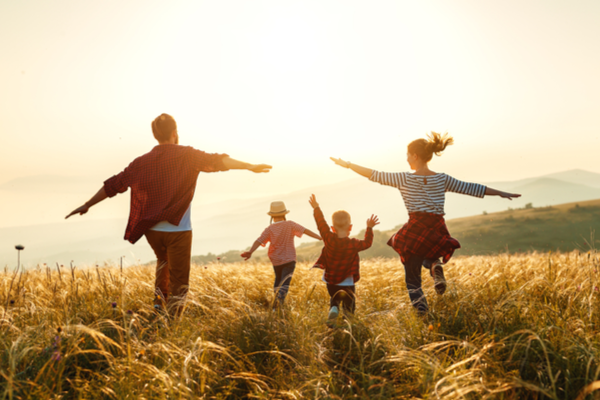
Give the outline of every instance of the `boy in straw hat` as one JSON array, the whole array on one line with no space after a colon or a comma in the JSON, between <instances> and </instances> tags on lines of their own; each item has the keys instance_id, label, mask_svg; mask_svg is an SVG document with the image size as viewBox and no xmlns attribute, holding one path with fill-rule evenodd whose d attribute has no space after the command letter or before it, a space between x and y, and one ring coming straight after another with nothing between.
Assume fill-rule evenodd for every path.
<instances>
[{"instance_id":1,"label":"boy in straw hat","mask_svg":"<svg viewBox=\"0 0 600 400\"><path fill-rule=\"evenodd\" d=\"M327 289L330 296L330 308L327 325L334 328L341 305L346 312L354 313L356 292L355 285L360 278L359 257L358 253L371 247L373 239L373 227L379 223L377 216L373 215L368 219L364 240L349 237L352 227L350 214L346 211L340 210L333 213L331 230L326 221L314 194L308 200L314 211L314 215L319 231L323 238L324 246L320 257L313 267L324 269L323 280L327 285Z\"/></svg>"},{"instance_id":2,"label":"boy in straw hat","mask_svg":"<svg viewBox=\"0 0 600 400\"><path fill-rule=\"evenodd\" d=\"M295 222L286 220L285 215L289 213L283 201L276 201L271 203L270 210L267 214L271 216L271 223L263 232L259 238L255 241L250 250L240 254L247 261L259 246L265 246L270 242L268 255L273 265L275 274L274 289L278 304L282 304L288 292L294 270L296 263L296 255L294 243L294 236L300 237L305 234L316 239L321 240L320 236L302 226Z\"/></svg>"}]
</instances>

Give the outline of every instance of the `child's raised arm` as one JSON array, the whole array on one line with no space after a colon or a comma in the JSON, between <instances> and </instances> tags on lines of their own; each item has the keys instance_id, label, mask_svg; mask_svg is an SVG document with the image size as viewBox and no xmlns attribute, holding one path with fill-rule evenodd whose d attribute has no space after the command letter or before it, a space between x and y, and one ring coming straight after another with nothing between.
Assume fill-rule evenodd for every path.
<instances>
[{"instance_id":1,"label":"child's raised arm","mask_svg":"<svg viewBox=\"0 0 600 400\"><path fill-rule=\"evenodd\" d=\"M357 165L347 161L341 160L340 158L336 158L330 157L331 160L336 164L342 167L347 168L352 170L356 173L367 178L370 178L372 174L372 169L371 169Z\"/></svg>"},{"instance_id":2,"label":"child's raised arm","mask_svg":"<svg viewBox=\"0 0 600 400\"><path fill-rule=\"evenodd\" d=\"M521 197L521 194L517 194L500 191L486 186L485 195L495 195L512 200L512 198L516 198Z\"/></svg>"}]
</instances>

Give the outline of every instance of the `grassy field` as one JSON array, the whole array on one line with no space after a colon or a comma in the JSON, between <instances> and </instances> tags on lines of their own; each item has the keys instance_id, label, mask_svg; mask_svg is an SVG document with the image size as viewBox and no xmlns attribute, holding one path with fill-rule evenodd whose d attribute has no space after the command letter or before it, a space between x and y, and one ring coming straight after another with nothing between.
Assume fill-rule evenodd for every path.
<instances>
[{"instance_id":1,"label":"grassy field","mask_svg":"<svg viewBox=\"0 0 600 400\"><path fill-rule=\"evenodd\" d=\"M0 398L5 399L155 399L232 398L333 399L337 398L566 399L594 398L600 377L600 262L596 253L569 253L457 257L445 268L450 287L444 296L435 295L431 278L422 272L431 312L425 319L415 315L408 301L403 270L398 260L372 259L363 262L356 316L339 321L340 327L331 331L325 325L329 300L318 270L309 270L307 262L298 265L286 305L282 311L271 311L273 271L269 264L214 264L193 267L190 296L183 316L176 321L154 313L151 307L154 271L152 267L100 268L50 270L40 269L17 275L3 273L0 283Z\"/></svg>"}]
</instances>

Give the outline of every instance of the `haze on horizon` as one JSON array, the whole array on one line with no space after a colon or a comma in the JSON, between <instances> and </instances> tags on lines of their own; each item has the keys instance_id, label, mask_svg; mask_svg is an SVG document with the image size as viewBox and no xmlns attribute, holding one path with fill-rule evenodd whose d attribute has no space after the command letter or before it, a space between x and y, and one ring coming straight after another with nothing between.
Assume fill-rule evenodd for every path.
<instances>
[{"instance_id":1,"label":"haze on horizon","mask_svg":"<svg viewBox=\"0 0 600 400\"><path fill-rule=\"evenodd\" d=\"M211 152L224 152L244 161L271 163L273 172L259 176L241 172L200 176L195 203L201 204L228 199L247 199L355 178L354 174L333 165L328 156L336 156L379 170L406 170L405 151L407 143L433 130L451 133L457 143L431 166L465 180L484 182L517 179L578 168L600 173L595 154L600 142L597 114L600 109L600 3L596 1L414 1L359 2L355 1L250 1L126 1L83 2L61 0L45 3L26 1L0 3L0 62L1 185L11 181L34 182L42 176L81 182L80 190L69 192L56 185L32 185L29 191L0 190L0 226L59 221L70 210L89 198L108 177L119 172L133 159L155 146L149 122L162 111L172 114L178 121L181 143ZM85 219L127 214L128 196L120 195L99 213L90 212Z\"/></svg>"}]
</instances>

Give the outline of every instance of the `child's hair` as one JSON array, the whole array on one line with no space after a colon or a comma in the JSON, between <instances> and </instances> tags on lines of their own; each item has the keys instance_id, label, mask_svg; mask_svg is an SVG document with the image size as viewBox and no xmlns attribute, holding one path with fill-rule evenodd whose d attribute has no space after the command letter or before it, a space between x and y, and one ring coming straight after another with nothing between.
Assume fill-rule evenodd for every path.
<instances>
[{"instance_id":1,"label":"child's hair","mask_svg":"<svg viewBox=\"0 0 600 400\"><path fill-rule=\"evenodd\" d=\"M154 137L160 142L168 141L172 132L177 129L176 123L173 117L164 113L159 116L153 120L152 125L151 124Z\"/></svg>"},{"instance_id":2,"label":"child's hair","mask_svg":"<svg viewBox=\"0 0 600 400\"><path fill-rule=\"evenodd\" d=\"M270 224L273 224L274 217L272 215L270 219ZM287 220L285 216L284 214L283 217L282 215L284 221L288 221Z\"/></svg>"},{"instance_id":3,"label":"child's hair","mask_svg":"<svg viewBox=\"0 0 600 400\"><path fill-rule=\"evenodd\" d=\"M440 156L442 151L449 145L454 144L454 139L446 133L442 134L431 131L431 133L427 135L427 139L418 139L411 142L408 146L408 152L412 154L416 154L419 158L427 162L431 160L434 153L438 156Z\"/></svg>"},{"instance_id":4,"label":"child's hair","mask_svg":"<svg viewBox=\"0 0 600 400\"><path fill-rule=\"evenodd\" d=\"M348 227L351 223L351 218L350 214L346 211L342 210L340 210L333 213L332 218L333 226L340 229L344 229Z\"/></svg>"}]
</instances>

